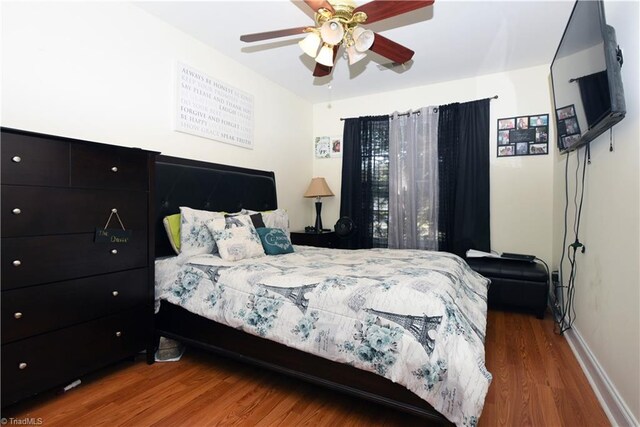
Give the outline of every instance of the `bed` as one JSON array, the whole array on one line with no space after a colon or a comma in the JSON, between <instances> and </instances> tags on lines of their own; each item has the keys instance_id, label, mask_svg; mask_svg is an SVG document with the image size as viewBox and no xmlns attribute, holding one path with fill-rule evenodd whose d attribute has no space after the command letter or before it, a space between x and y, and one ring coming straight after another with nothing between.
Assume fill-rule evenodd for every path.
<instances>
[{"instance_id":1,"label":"bed","mask_svg":"<svg viewBox=\"0 0 640 427\"><path fill-rule=\"evenodd\" d=\"M267 211L278 208L274 173L162 156L158 156L156 163L156 296L160 299L155 321L156 335L176 339L188 344L395 408L445 424L476 425L491 378L484 366L484 333L486 326L486 279L474 272L457 256L423 251L351 251L297 246L294 253L229 262L214 255L174 256L161 219L185 206L200 210L234 212L244 209ZM438 297L432 301L419 297L435 290ZM434 284L427 283L425 276L430 276Z\"/></svg>"}]
</instances>

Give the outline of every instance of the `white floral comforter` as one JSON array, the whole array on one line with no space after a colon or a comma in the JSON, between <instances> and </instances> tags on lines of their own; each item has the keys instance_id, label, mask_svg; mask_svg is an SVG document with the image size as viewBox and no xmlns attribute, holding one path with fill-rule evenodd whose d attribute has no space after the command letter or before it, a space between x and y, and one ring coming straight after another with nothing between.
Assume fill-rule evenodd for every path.
<instances>
[{"instance_id":1,"label":"white floral comforter","mask_svg":"<svg viewBox=\"0 0 640 427\"><path fill-rule=\"evenodd\" d=\"M492 376L485 368L484 342L486 323L487 280L471 270L463 260L452 254L425 251L376 249L351 251L295 246L295 253L229 262L214 255L202 255L190 258L175 257L156 261L156 297L218 322L273 340L291 347L379 374L408 388L457 425L472 426L477 424Z\"/></svg>"}]
</instances>

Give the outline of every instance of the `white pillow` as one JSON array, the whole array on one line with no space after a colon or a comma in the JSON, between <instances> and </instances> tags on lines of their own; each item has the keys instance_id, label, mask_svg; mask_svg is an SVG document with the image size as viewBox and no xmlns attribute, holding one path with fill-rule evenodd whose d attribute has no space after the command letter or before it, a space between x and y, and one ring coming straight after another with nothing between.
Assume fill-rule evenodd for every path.
<instances>
[{"instance_id":1,"label":"white pillow","mask_svg":"<svg viewBox=\"0 0 640 427\"><path fill-rule=\"evenodd\" d=\"M283 229L286 233L288 237L290 237L289 226L289 220L287 211L283 209L278 209L270 211L255 211L242 209L241 213L251 215L251 214L260 213L265 224L266 228L278 228Z\"/></svg>"},{"instance_id":2,"label":"white pillow","mask_svg":"<svg viewBox=\"0 0 640 427\"><path fill-rule=\"evenodd\" d=\"M253 225L227 228L220 230L215 223L212 221L207 224L214 238L221 258L228 261L236 261L248 258L260 257L265 255L261 242Z\"/></svg>"},{"instance_id":3,"label":"white pillow","mask_svg":"<svg viewBox=\"0 0 640 427\"><path fill-rule=\"evenodd\" d=\"M185 207L180 207L181 218L180 227L180 241L181 243L180 252L190 256L217 252L216 244L212 235L207 226L207 222L211 222L219 227L221 223L224 229L225 218L223 213L198 210Z\"/></svg>"}]
</instances>

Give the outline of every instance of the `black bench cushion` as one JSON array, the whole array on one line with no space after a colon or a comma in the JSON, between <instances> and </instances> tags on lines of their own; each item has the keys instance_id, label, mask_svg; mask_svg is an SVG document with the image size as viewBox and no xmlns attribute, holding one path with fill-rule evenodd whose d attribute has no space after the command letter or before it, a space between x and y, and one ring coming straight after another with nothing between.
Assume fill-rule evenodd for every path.
<instances>
[{"instance_id":1,"label":"black bench cushion","mask_svg":"<svg viewBox=\"0 0 640 427\"><path fill-rule=\"evenodd\" d=\"M488 278L501 278L523 280L537 282L546 282L548 279L548 274L546 270L541 264L534 262L523 261L508 259L492 258L486 257L484 258L468 258L467 262L472 269Z\"/></svg>"}]
</instances>

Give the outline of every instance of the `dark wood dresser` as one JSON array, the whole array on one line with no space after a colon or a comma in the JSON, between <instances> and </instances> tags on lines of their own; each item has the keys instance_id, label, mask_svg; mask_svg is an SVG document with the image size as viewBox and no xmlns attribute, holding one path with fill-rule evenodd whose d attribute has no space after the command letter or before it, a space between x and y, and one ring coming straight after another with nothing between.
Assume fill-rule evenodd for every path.
<instances>
[{"instance_id":1,"label":"dark wood dresser","mask_svg":"<svg viewBox=\"0 0 640 427\"><path fill-rule=\"evenodd\" d=\"M153 334L153 233L151 228L154 152L95 143L10 129L1 128L1 305L2 407L47 389L66 385L87 373L150 348ZM127 243L95 242L96 228L103 229L114 208L130 236ZM113 214L108 229L121 228L118 218Z\"/></svg>"}]
</instances>

